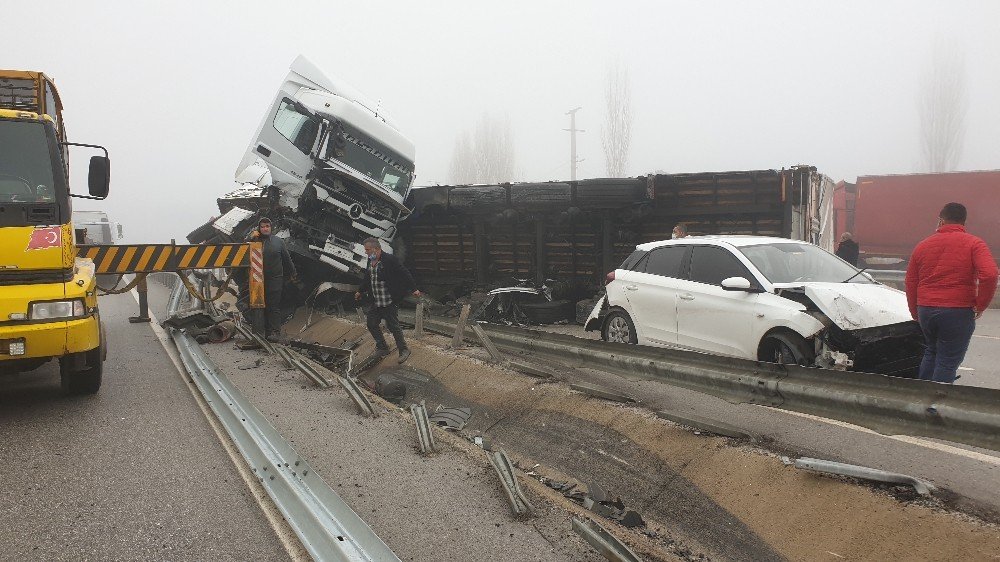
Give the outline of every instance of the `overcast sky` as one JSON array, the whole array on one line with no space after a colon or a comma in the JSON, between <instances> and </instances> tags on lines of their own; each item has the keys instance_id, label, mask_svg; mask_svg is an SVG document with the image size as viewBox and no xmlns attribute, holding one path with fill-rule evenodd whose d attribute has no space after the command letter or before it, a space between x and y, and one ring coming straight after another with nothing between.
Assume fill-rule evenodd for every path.
<instances>
[{"instance_id":1,"label":"overcast sky","mask_svg":"<svg viewBox=\"0 0 1000 562\"><path fill-rule=\"evenodd\" d=\"M809 163L836 181L861 175L920 172L919 115L920 83L936 40L951 44L965 57L968 98L967 131L959 169L1000 169L1000 1L714 2L518 2L310 2L301 1L175 2L27 2L4 5L4 36L0 67L44 71L54 78L62 96L70 140L106 145L112 157L112 192L106 203L81 202L76 208L103 208L124 224L129 242L177 240L218 212L214 199L233 188L236 168L291 61L301 53L330 75L344 78L381 104L417 147L417 185L445 183L456 135L472 127L484 112L509 119L515 142L517 180L569 179L568 109L583 106L578 114L580 177L606 176L600 141L605 77L610 61L621 60L630 70L634 119L629 174L766 169Z\"/></svg>"}]
</instances>

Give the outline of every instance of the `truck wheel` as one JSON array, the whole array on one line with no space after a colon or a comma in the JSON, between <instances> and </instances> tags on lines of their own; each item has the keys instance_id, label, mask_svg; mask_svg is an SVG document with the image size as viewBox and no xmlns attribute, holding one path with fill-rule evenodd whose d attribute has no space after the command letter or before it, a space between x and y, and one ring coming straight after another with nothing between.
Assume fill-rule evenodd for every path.
<instances>
[{"instance_id":1,"label":"truck wheel","mask_svg":"<svg viewBox=\"0 0 1000 562\"><path fill-rule=\"evenodd\" d=\"M797 334L781 333L774 333L764 338L759 349L758 358L763 361L781 364L795 364L805 366L811 366L815 359L815 354L807 341Z\"/></svg>"},{"instance_id":2,"label":"truck wheel","mask_svg":"<svg viewBox=\"0 0 1000 562\"><path fill-rule=\"evenodd\" d=\"M94 394L99 390L102 382L103 361L101 359L101 346L85 353L86 366L80 368L72 355L60 359L60 365L61 385L64 393L71 395Z\"/></svg>"},{"instance_id":3,"label":"truck wheel","mask_svg":"<svg viewBox=\"0 0 1000 562\"><path fill-rule=\"evenodd\" d=\"M608 316L604 324L602 332L602 340L610 342L634 344L638 344L636 331L633 323L628 314L620 310L613 310Z\"/></svg>"}]
</instances>

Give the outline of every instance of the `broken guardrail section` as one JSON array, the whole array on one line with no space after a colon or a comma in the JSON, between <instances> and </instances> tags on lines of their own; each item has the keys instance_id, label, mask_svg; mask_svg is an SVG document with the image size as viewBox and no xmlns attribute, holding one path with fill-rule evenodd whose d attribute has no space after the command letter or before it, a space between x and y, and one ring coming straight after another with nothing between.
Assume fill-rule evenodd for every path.
<instances>
[{"instance_id":1,"label":"broken guardrail section","mask_svg":"<svg viewBox=\"0 0 1000 562\"><path fill-rule=\"evenodd\" d=\"M529 515L533 514L533 508L525 495L519 485L513 465L504 451L499 449L494 451L487 451L486 456L496 472L500 480L509 502L512 512L516 515Z\"/></svg>"},{"instance_id":2,"label":"broken guardrail section","mask_svg":"<svg viewBox=\"0 0 1000 562\"><path fill-rule=\"evenodd\" d=\"M607 559L614 562L641 562L640 558L625 545L600 525L592 521L584 521L574 517L572 521L573 530L596 549L599 553Z\"/></svg>"},{"instance_id":3,"label":"broken guardrail section","mask_svg":"<svg viewBox=\"0 0 1000 562\"><path fill-rule=\"evenodd\" d=\"M423 400L418 404L410 404L410 410L416 423L420 453L426 455L435 452L436 445L427 413L425 402Z\"/></svg>"},{"instance_id":4,"label":"broken guardrail section","mask_svg":"<svg viewBox=\"0 0 1000 562\"><path fill-rule=\"evenodd\" d=\"M907 484L913 486L916 492L924 496L930 496L936 489L931 483L908 475L894 473L872 468L826 460L805 457L797 459L793 464L796 468L863 479L896 484Z\"/></svg>"},{"instance_id":5,"label":"broken guardrail section","mask_svg":"<svg viewBox=\"0 0 1000 562\"><path fill-rule=\"evenodd\" d=\"M378 411L372 404L353 378L349 376L340 376L338 379L340 384L347 392L358 408L359 412L366 417L378 417Z\"/></svg>"}]
</instances>

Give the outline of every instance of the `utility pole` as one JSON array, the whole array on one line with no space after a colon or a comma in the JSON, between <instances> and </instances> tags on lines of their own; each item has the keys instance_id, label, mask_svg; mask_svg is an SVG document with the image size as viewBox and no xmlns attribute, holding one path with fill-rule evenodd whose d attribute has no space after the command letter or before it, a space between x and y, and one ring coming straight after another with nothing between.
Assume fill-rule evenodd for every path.
<instances>
[{"instance_id":1,"label":"utility pole","mask_svg":"<svg viewBox=\"0 0 1000 562\"><path fill-rule=\"evenodd\" d=\"M576 128L575 119L576 112L583 108L582 107L578 107L567 112L566 115L569 115L571 119L571 128L562 130L571 132L571 180L575 182L577 174L577 164L583 160L577 158L577 150L576 133L581 132L585 132L585 130L579 129Z\"/></svg>"}]
</instances>

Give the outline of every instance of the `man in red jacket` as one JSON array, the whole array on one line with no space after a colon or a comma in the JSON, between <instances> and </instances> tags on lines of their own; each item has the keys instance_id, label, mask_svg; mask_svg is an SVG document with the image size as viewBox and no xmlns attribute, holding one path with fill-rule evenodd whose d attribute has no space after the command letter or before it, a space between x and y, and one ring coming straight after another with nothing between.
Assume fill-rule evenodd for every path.
<instances>
[{"instance_id":1,"label":"man in red jacket","mask_svg":"<svg viewBox=\"0 0 1000 562\"><path fill-rule=\"evenodd\" d=\"M952 384L956 378L956 372L965 355L975 328L975 322L989 305L997 288L998 268L984 240L965 232L967 213L965 206L958 203L948 203L940 212L937 231L917 245L911 257L905 279L906 293L911 316L920 323L926 347L919 371L919 378Z\"/></svg>"}]
</instances>

